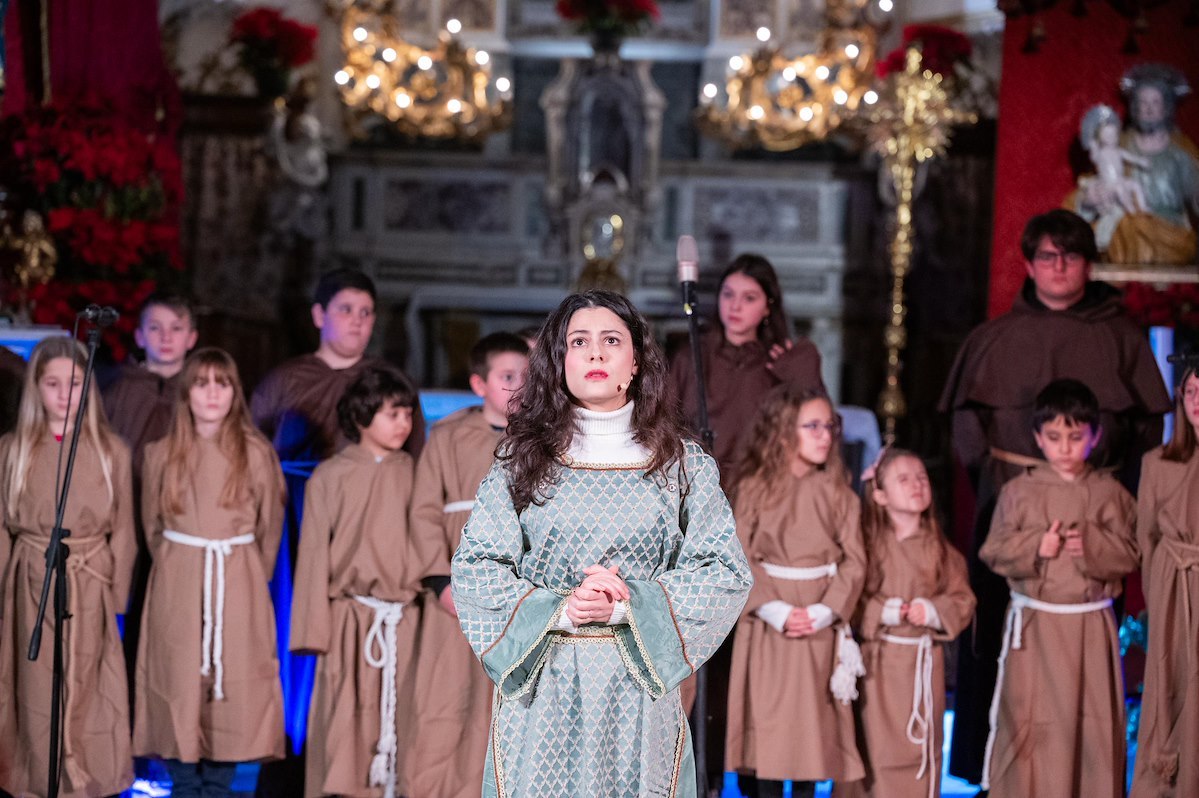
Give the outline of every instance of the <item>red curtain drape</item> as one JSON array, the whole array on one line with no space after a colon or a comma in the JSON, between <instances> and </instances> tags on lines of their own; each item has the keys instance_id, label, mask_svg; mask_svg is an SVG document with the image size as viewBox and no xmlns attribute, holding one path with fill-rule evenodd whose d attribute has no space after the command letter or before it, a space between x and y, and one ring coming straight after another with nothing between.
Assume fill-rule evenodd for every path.
<instances>
[{"instance_id":1,"label":"red curtain drape","mask_svg":"<svg viewBox=\"0 0 1199 798\"><path fill-rule=\"evenodd\" d=\"M156 0L42 0L48 3L51 99L67 101L79 97L91 97L110 104L130 122L147 130L156 130L170 134L176 130L182 114L176 84L163 59ZM21 17L37 5L11 0L5 20L7 60L7 84L0 115L16 114L36 100L27 87Z\"/></svg>"},{"instance_id":2,"label":"red curtain drape","mask_svg":"<svg viewBox=\"0 0 1199 798\"><path fill-rule=\"evenodd\" d=\"M1186 3L1165 3L1146 12L1150 25L1147 34L1139 37L1141 52L1132 56L1121 52L1130 23L1106 1L1086 2L1087 16L1075 17L1069 12L1073 4L1063 1L1039 17L1049 35L1037 53L1021 53L1032 22L1030 17L1009 18L1005 31L996 159L995 202L988 315L994 317L1008 310L1026 275L1018 244L1021 232L1029 217L1059 205L1076 184L1070 159L1082 116L1089 107L1100 102L1113 106L1127 119L1126 108L1118 88L1119 79L1132 64L1151 61L1170 64L1186 73L1194 93L1180 102L1177 120L1180 128L1195 141L1199 140L1199 28L1182 26Z\"/></svg>"}]
</instances>

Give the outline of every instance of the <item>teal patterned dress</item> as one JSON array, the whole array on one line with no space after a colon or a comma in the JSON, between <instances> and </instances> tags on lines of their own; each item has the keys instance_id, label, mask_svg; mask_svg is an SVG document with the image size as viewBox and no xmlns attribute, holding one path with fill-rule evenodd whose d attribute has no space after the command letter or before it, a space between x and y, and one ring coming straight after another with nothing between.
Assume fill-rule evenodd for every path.
<instances>
[{"instance_id":1,"label":"teal patterned dress","mask_svg":"<svg viewBox=\"0 0 1199 798\"><path fill-rule=\"evenodd\" d=\"M515 513L503 465L497 463L479 488L474 509L452 564L452 589L464 633L497 686L483 795L498 798L611 798L696 796L692 743L676 687L711 655L729 632L746 602L752 579L713 460L688 442L682 470L669 468L670 477L646 474L642 466L564 466L546 504ZM556 630L569 593L583 580L582 569L594 564L618 565L631 593L625 622L615 626L588 625L571 634ZM680 494L680 474L687 489Z\"/></svg>"}]
</instances>

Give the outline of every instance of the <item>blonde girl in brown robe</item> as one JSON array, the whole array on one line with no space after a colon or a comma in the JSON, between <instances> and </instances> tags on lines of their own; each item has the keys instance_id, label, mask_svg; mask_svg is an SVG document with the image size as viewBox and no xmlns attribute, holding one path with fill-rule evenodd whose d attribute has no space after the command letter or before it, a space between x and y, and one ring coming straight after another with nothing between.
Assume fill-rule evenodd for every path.
<instances>
[{"instance_id":1,"label":"blonde girl in brown robe","mask_svg":"<svg viewBox=\"0 0 1199 798\"><path fill-rule=\"evenodd\" d=\"M319 655L309 718L304 796L342 795L351 798L389 798L408 793L406 767L413 734L419 733L412 721L420 607L413 603L420 590L419 562L425 559L408 534L407 518L411 499L414 467L410 455L401 450L412 429L416 390L402 373L389 366L370 366L349 386L337 407L341 430L352 443L317 468L307 486L297 565L291 623L291 650Z\"/></svg>"},{"instance_id":2,"label":"blonde girl in brown robe","mask_svg":"<svg viewBox=\"0 0 1199 798\"><path fill-rule=\"evenodd\" d=\"M883 452L867 485L863 518L868 560L867 577L856 620L866 670L858 706L867 772L866 779L837 794L893 798L935 798L940 795L942 720L945 708L943 643L953 640L971 622L975 605L964 557L946 542L932 508L932 494L927 472L920 458L907 450L888 448Z\"/></svg>"},{"instance_id":3,"label":"blonde girl in brown robe","mask_svg":"<svg viewBox=\"0 0 1199 798\"><path fill-rule=\"evenodd\" d=\"M129 451L108 426L93 382L85 415L63 527L70 530L67 565L68 611L64 645L66 674L63 722L63 773L60 796L89 798L119 793L131 785L133 779L125 666L115 615L125 612L136 550ZM67 337L53 337L38 343L30 357L16 430L0 439L0 504L6 533L0 543L0 778L0 789L18 796L47 794L53 627L53 611L48 612L43 623L43 643L38 660L30 662L26 656L45 571L45 552L54 522L60 434L67 430L66 446L78 407L86 355L82 345Z\"/></svg>"},{"instance_id":4,"label":"blonde girl in brown robe","mask_svg":"<svg viewBox=\"0 0 1199 798\"><path fill-rule=\"evenodd\" d=\"M1099 406L1092 391L1075 380L1055 380L1037 396L1033 422L1035 440L1047 461L1004 485L987 539L980 551L982 561L1007 580L1011 592L990 719L982 786L995 798L1120 798L1125 790L1124 695L1116 623L1110 604L1122 590L1122 578L1138 565L1134 530L1135 506L1132 497L1111 475L1091 470L1086 459L1099 434Z\"/></svg>"},{"instance_id":5,"label":"blonde girl in brown robe","mask_svg":"<svg viewBox=\"0 0 1199 798\"><path fill-rule=\"evenodd\" d=\"M861 673L858 652L846 625L856 607L865 575L865 558L859 521L860 506L839 460L839 428L830 401L821 394L782 386L769 395L756 418L739 478L734 511L738 533L753 570L754 588L736 630L729 690L726 767L758 777L750 796L782 796L783 780L796 780L793 795L812 795L815 780L856 781L865 775L856 744L851 700L857 695L854 683Z\"/></svg>"},{"instance_id":6,"label":"blonde girl in brown robe","mask_svg":"<svg viewBox=\"0 0 1199 798\"><path fill-rule=\"evenodd\" d=\"M1149 656L1146 670L1132 798L1180 798L1199 795L1199 456L1195 455L1199 436L1199 374L1193 364L1185 370L1175 398L1174 430L1171 442L1144 457L1139 489L1137 533L1142 561L1142 581L1149 613Z\"/></svg>"},{"instance_id":7,"label":"blonde girl in brown robe","mask_svg":"<svg viewBox=\"0 0 1199 798\"><path fill-rule=\"evenodd\" d=\"M148 582L137 663L134 738L135 755L166 759L175 797L228 794L237 762L272 760L285 756L282 694L275 643L275 618L267 586L280 542L285 497L281 467L269 442L252 425L235 362L224 350L203 347L188 358L179 377L172 426L166 437L146 446L142 496L143 523L153 561Z\"/></svg>"}]
</instances>

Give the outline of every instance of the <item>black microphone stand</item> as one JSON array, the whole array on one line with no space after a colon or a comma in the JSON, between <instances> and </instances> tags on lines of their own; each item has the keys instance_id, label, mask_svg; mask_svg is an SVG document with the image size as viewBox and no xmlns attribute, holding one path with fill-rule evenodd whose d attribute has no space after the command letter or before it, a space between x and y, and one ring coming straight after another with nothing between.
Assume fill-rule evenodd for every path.
<instances>
[{"instance_id":1,"label":"black microphone stand","mask_svg":"<svg viewBox=\"0 0 1199 798\"><path fill-rule=\"evenodd\" d=\"M710 427L706 396L706 385L703 362L698 318L695 312L696 301L694 295L695 283L685 280L681 285L683 297L683 308L688 320L690 345L695 373L699 432L702 444L710 454L714 449L714 434ZM702 798L708 798L708 771L706 762L708 713L707 706L707 663L696 671L696 693L692 713L692 724L694 731L695 763L697 774L697 793Z\"/></svg>"},{"instance_id":2,"label":"black microphone stand","mask_svg":"<svg viewBox=\"0 0 1199 798\"><path fill-rule=\"evenodd\" d=\"M41 643L43 623L46 611L52 576L54 581L54 621L52 683L51 695L48 788L48 798L58 798L60 787L60 760L63 746L62 731L64 672L63 639L68 605L66 561L70 551L64 540L70 536L70 530L63 528L64 517L83 420L86 412L96 353L102 328L94 324L87 333L87 358L78 408L75 417L67 461L60 493L56 498L56 515L45 557L46 567L37 614L30 640L28 659L34 661L38 659Z\"/></svg>"}]
</instances>

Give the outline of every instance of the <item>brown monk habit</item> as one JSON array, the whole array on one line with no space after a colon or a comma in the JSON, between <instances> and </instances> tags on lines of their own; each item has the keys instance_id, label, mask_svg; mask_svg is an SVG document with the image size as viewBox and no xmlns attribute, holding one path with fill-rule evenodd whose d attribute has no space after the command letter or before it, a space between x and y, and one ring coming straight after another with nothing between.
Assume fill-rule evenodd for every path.
<instances>
[{"instance_id":1,"label":"brown monk habit","mask_svg":"<svg viewBox=\"0 0 1199 798\"><path fill-rule=\"evenodd\" d=\"M1141 456L1162 441L1162 414L1172 407L1144 332L1123 314L1119 292L1103 282L1090 281L1083 300L1065 311L1051 311L1037 299L1032 281L1027 280L1011 311L976 328L961 347L941 398L940 410L952 413L954 449L976 486L977 509L973 535L967 547L972 587L978 599L976 625L962 636L956 696L956 716L949 772L976 783L980 778L990 704L1007 595L1006 584L978 561L978 551L985 540L1000 487L1025 469L1002 452L1040 460L1031 430L1035 395L1054 379L1073 378L1085 383L1098 397L1103 434L1090 460L1093 466L1116 468L1124 486L1135 487Z\"/></svg>"},{"instance_id":2,"label":"brown monk habit","mask_svg":"<svg viewBox=\"0 0 1199 798\"><path fill-rule=\"evenodd\" d=\"M346 389L366 367L387 364L383 360L367 357L344 369L334 369L314 354L306 354L284 362L269 373L254 391L251 401L251 412L255 423L272 442L282 461L316 461L328 458L348 443L339 430L336 405ZM413 410L413 428L403 449L414 457L418 456L425 440L425 424L418 404Z\"/></svg>"}]
</instances>

